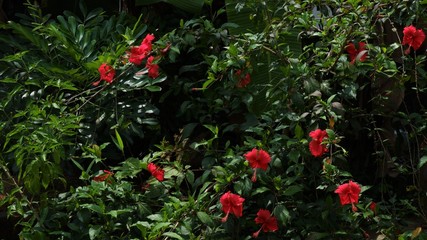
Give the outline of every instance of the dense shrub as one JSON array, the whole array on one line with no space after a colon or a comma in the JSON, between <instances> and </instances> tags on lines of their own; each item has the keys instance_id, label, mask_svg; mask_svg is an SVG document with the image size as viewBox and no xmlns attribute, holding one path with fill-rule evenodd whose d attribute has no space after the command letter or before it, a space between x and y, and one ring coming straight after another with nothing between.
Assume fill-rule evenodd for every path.
<instances>
[{"instance_id":1,"label":"dense shrub","mask_svg":"<svg viewBox=\"0 0 427 240\"><path fill-rule=\"evenodd\" d=\"M373 237L399 239L427 237L420 230L426 220L425 127L424 101L425 97L425 5L419 2L395 1L330 1L320 4L316 1L229 1L225 7L214 14L181 21L172 31L155 30L142 20L123 15L107 16L99 9L87 12L84 5L80 5L83 18L69 12L54 19L42 15L37 6L28 4L29 14L19 23L2 24L5 33L0 39L12 47L2 51L0 89L5 97L1 99L1 161L3 181L0 190L1 202L10 217L17 220L23 239L106 239L248 239L257 237L268 239L361 239Z\"/></svg>"}]
</instances>

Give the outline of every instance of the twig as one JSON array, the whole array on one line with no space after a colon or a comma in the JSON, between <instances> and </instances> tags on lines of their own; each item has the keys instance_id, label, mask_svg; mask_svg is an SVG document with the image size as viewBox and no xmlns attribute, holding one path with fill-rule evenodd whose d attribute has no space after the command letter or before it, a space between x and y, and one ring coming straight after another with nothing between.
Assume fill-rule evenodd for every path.
<instances>
[{"instance_id":1,"label":"twig","mask_svg":"<svg viewBox=\"0 0 427 240\"><path fill-rule=\"evenodd\" d=\"M31 202L30 202L25 194L22 190L21 188L10 173L9 169L6 167L4 159L1 157L0 165L3 172L8 176L6 177L10 179L10 181L18 191L17 191L22 199L27 202L29 207L32 211L37 220L40 221L39 215L37 214L36 213L35 209Z\"/></svg>"}]
</instances>

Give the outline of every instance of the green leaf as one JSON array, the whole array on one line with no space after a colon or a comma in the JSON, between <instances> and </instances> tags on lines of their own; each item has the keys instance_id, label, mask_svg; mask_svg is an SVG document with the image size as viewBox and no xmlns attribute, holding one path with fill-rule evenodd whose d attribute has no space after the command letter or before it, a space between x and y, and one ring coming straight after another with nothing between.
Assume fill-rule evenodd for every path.
<instances>
[{"instance_id":1,"label":"green leaf","mask_svg":"<svg viewBox=\"0 0 427 240\"><path fill-rule=\"evenodd\" d=\"M106 213L106 214L111 215L112 218L117 218L117 216L124 213L129 213L133 211L129 209L122 209L120 210L113 210Z\"/></svg>"},{"instance_id":2,"label":"green leaf","mask_svg":"<svg viewBox=\"0 0 427 240\"><path fill-rule=\"evenodd\" d=\"M96 239L96 238L99 234L101 230L102 226L96 225L97 226L92 226L89 230L89 236L91 240Z\"/></svg>"},{"instance_id":3,"label":"green leaf","mask_svg":"<svg viewBox=\"0 0 427 240\"><path fill-rule=\"evenodd\" d=\"M197 216L202 223L207 225L210 226L214 226L214 223L212 219L207 213L199 211L198 213L197 211Z\"/></svg>"},{"instance_id":4,"label":"green leaf","mask_svg":"<svg viewBox=\"0 0 427 240\"><path fill-rule=\"evenodd\" d=\"M270 189L266 187L259 187L255 189L256 190L252 192L252 196L256 196L255 195L264 193L268 191L270 191Z\"/></svg>"},{"instance_id":5,"label":"green leaf","mask_svg":"<svg viewBox=\"0 0 427 240\"><path fill-rule=\"evenodd\" d=\"M187 170L189 171L185 171L187 172L185 173L187 181L191 184L195 183L194 182L194 177L195 179L194 174L191 170Z\"/></svg>"},{"instance_id":6,"label":"green leaf","mask_svg":"<svg viewBox=\"0 0 427 240\"><path fill-rule=\"evenodd\" d=\"M301 128L300 124L297 124L295 127L295 137L300 140L303 138L304 134L302 127Z\"/></svg>"},{"instance_id":7,"label":"green leaf","mask_svg":"<svg viewBox=\"0 0 427 240\"><path fill-rule=\"evenodd\" d=\"M158 230L164 229L170 226L170 223L168 222L161 222L157 223L152 229L153 234L154 233L160 231Z\"/></svg>"},{"instance_id":8,"label":"green leaf","mask_svg":"<svg viewBox=\"0 0 427 240\"><path fill-rule=\"evenodd\" d=\"M273 215L283 224L287 223L291 218L289 212L285 206L280 204L275 207L273 211Z\"/></svg>"},{"instance_id":9,"label":"green leaf","mask_svg":"<svg viewBox=\"0 0 427 240\"><path fill-rule=\"evenodd\" d=\"M118 147L121 151L123 154L124 150L124 147L122 139L120 135L117 130L118 129L115 129L116 141L117 141L116 143Z\"/></svg>"},{"instance_id":10,"label":"green leaf","mask_svg":"<svg viewBox=\"0 0 427 240\"><path fill-rule=\"evenodd\" d=\"M246 195L250 194L250 193L252 189L252 185L253 185L251 180L248 179L250 178L246 178L243 180L239 181L235 183L234 188L237 193L241 195Z\"/></svg>"},{"instance_id":11,"label":"green leaf","mask_svg":"<svg viewBox=\"0 0 427 240\"><path fill-rule=\"evenodd\" d=\"M147 86L146 89L151 92L158 92L162 90L162 88L158 86Z\"/></svg>"},{"instance_id":12,"label":"green leaf","mask_svg":"<svg viewBox=\"0 0 427 240\"><path fill-rule=\"evenodd\" d=\"M177 234L173 232L165 232L164 234L163 232L163 236L171 237L171 238L183 240L183 238Z\"/></svg>"},{"instance_id":13,"label":"green leaf","mask_svg":"<svg viewBox=\"0 0 427 240\"><path fill-rule=\"evenodd\" d=\"M43 170L42 177L41 175L42 179L42 185L44 189L48 189L46 188L48 187L50 182L51 182L51 176L50 171L51 173L50 169L51 170L49 165L45 164L45 168Z\"/></svg>"},{"instance_id":14,"label":"green leaf","mask_svg":"<svg viewBox=\"0 0 427 240\"><path fill-rule=\"evenodd\" d=\"M5 78L0 80L0 82L5 83L17 83L17 80L13 78L7 77Z\"/></svg>"},{"instance_id":15,"label":"green leaf","mask_svg":"<svg viewBox=\"0 0 427 240\"><path fill-rule=\"evenodd\" d=\"M158 122L156 118L146 118L142 120L143 125L144 124L151 125L153 126L158 125Z\"/></svg>"},{"instance_id":16,"label":"green leaf","mask_svg":"<svg viewBox=\"0 0 427 240\"><path fill-rule=\"evenodd\" d=\"M140 230L142 237L145 237L143 238L144 240L147 233L147 229L150 229L151 227L150 223L149 223L145 221L140 221L136 222L133 226L135 226Z\"/></svg>"},{"instance_id":17,"label":"green leaf","mask_svg":"<svg viewBox=\"0 0 427 240\"><path fill-rule=\"evenodd\" d=\"M202 89L206 89L217 79L213 78L209 78L208 80L203 83L202 88Z\"/></svg>"},{"instance_id":18,"label":"green leaf","mask_svg":"<svg viewBox=\"0 0 427 240\"><path fill-rule=\"evenodd\" d=\"M163 221L163 219L162 215L158 214L154 214L147 216L147 218L153 221Z\"/></svg>"},{"instance_id":19,"label":"green leaf","mask_svg":"<svg viewBox=\"0 0 427 240\"><path fill-rule=\"evenodd\" d=\"M141 226L143 228L150 228L151 226L152 225L148 222L144 221L140 221L136 222L133 226L137 226L140 230Z\"/></svg>"},{"instance_id":20,"label":"green leaf","mask_svg":"<svg viewBox=\"0 0 427 240\"><path fill-rule=\"evenodd\" d=\"M336 96L336 94L335 94L331 96L330 96L327 101L327 104L330 105Z\"/></svg>"},{"instance_id":21,"label":"green leaf","mask_svg":"<svg viewBox=\"0 0 427 240\"><path fill-rule=\"evenodd\" d=\"M182 131L182 139L188 138L193 132L194 128L199 124L197 123L188 123L190 124L185 125Z\"/></svg>"},{"instance_id":22,"label":"green leaf","mask_svg":"<svg viewBox=\"0 0 427 240\"><path fill-rule=\"evenodd\" d=\"M231 44L228 48L228 53L229 51L230 55L234 57L238 55L238 50L236 46L234 45L236 44Z\"/></svg>"},{"instance_id":23,"label":"green leaf","mask_svg":"<svg viewBox=\"0 0 427 240\"><path fill-rule=\"evenodd\" d=\"M81 207L89 209L97 213L101 213L101 214L103 213L103 209L99 206L94 204L82 204Z\"/></svg>"},{"instance_id":24,"label":"green leaf","mask_svg":"<svg viewBox=\"0 0 427 240\"><path fill-rule=\"evenodd\" d=\"M72 35L76 35L77 23L76 19L74 18L76 17L70 16L68 19L69 26L68 24L69 30L74 34Z\"/></svg>"},{"instance_id":25,"label":"green leaf","mask_svg":"<svg viewBox=\"0 0 427 240\"><path fill-rule=\"evenodd\" d=\"M334 140L336 138L335 133L332 129L326 129L327 134L329 139L332 140Z\"/></svg>"},{"instance_id":26,"label":"green leaf","mask_svg":"<svg viewBox=\"0 0 427 240\"><path fill-rule=\"evenodd\" d=\"M0 61L10 62L22 59L23 56L29 52L30 51L21 51L23 52L19 52L13 55L9 55L4 57L0 59Z\"/></svg>"},{"instance_id":27,"label":"green leaf","mask_svg":"<svg viewBox=\"0 0 427 240\"><path fill-rule=\"evenodd\" d=\"M288 154L288 158L293 162L298 162L300 156L300 152L294 149L292 149ZM288 141L288 145L290 142L292 141Z\"/></svg>"},{"instance_id":28,"label":"green leaf","mask_svg":"<svg viewBox=\"0 0 427 240\"><path fill-rule=\"evenodd\" d=\"M93 153L99 158L101 158L102 154L101 148L97 145L95 144L92 145Z\"/></svg>"},{"instance_id":29,"label":"green leaf","mask_svg":"<svg viewBox=\"0 0 427 240\"><path fill-rule=\"evenodd\" d=\"M46 41L38 34L32 31L32 29L26 27L20 24L12 22L10 22L6 25L3 25L7 28L13 29L14 31L31 42L34 46L36 46L45 53L49 52L48 51L48 41Z\"/></svg>"},{"instance_id":30,"label":"green leaf","mask_svg":"<svg viewBox=\"0 0 427 240\"><path fill-rule=\"evenodd\" d=\"M292 196L301 191L302 191L302 187L299 185L293 185L286 188L286 189L283 194L286 196Z\"/></svg>"},{"instance_id":31,"label":"green leaf","mask_svg":"<svg viewBox=\"0 0 427 240\"><path fill-rule=\"evenodd\" d=\"M418 169L421 169L427 162L427 156L423 156L423 158L422 156L418 164Z\"/></svg>"},{"instance_id":32,"label":"green leaf","mask_svg":"<svg viewBox=\"0 0 427 240\"><path fill-rule=\"evenodd\" d=\"M213 133L215 137L218 135L218 128L217 126L209 125L203 125L204 127L208 129Z\"/></svg>"},{"instance_id":33,"label":"green leaf","mask_svg":"<svg viewBox=\"0 0 427 240\"><path fill-rule=\"evenodd\" d=\"M82 14L85 19L87 15L87 7L85 3L85 1L79 1L79 7Z\"/></svg>"}]
</instances>

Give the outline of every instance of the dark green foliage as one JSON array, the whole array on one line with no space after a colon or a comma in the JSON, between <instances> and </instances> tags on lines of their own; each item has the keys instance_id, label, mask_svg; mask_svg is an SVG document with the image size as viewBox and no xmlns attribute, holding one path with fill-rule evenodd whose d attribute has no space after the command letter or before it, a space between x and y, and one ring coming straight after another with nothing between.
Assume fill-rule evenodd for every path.
<instances>
[{"instance_id":1,"label":"dark green foliage","mask_svg":"<svg viewBox=\"0 0 427 240\"><path fill-rule=\"evenodd\" d=\"M36 6L28 4L29 16L22 16L22 22L4 24L0 40L12 46L1 51L0 91L4 97L0 99L1 166L0 205L5 207L8 214L19 219L22 239L248 239L263 226L254 221L260 208L269 210L278 221L278 231L260 233L260 239L366 239L423 239L426 234L419 228L426 219L426 192L425 105L425 43L417 52L403 53L408 46L402 46L403 28L412 24L427 31L425 3L401 1L327 1L321 4L317 1L237 1L226 1L225 9L167 26L167 19L159 18L151 25L143 15L137 20L123 14L108 16L100 9L88 11L80 4L81 16L67 12L53 19L43 15ZM136 66L128 62L132 45L136 47L154 26L160 26L150 53L160 68L160 76L154 79L147 77L148 65ZM219 198L229 191L244 198L242 218L230 212L226 222L220 221L226 215ZM362 188L358 201L342 206L336 188L352 180ZM244 155L255 148L265 150L271 157L267 170L253 169ZM328 150L315 157L309 146L315 138L309 134L316 129L326 130L322 145ZM92 86L99 78L98 68L104 62L117 71L113 82ZM164 1L182 8L175 14L180 17L181 9L194 11L202 2L193 1L184 6L181 2ZM352 59L347 46L366 42L365 51ZM155 179L158 173L165 170L164 181ZM205 10L213 7L213 1L206 1ZM220 21L222 14L227 14L228 21ZM242 83L249 75L250 83Z\"/></svg>"},{"instance_id":2,"label":"dark green foliage","mask_svg":"<svg viewBox=\"0 0 427 240\"><path fill-rule=\"evenodd\" d=\"M6 97L2 99L1 105L2 123L3 161L15 166L19 173L18 179L23 181L29 192L38 193L42 186L45 190L56 178L64 181L62 168L70 165L69 161L81 147L95 143L94 139L104 122L110 122L110 126L117 124L127 124L123 131L143 136L143 129L137 129L134 125L157 124L151 115L155 115L157 110L149 102L149 96L142 90L157 91L158 87L154 86L166 78L160 78L153 81L144 78L134 79L129 71L122 74L125 80L115 85L112 91L104 92L90 85L98 78L97 68L103 62L117 61L134 41L144 33L146 26L137 23L133 28L126 27L130 23L124 14L107 18L99 8L88 13L82 4L83 19L69 13L64 16L58 16L56 20L49 20L47 16L43 16L37 7L29 5L30 16L23 19L21 24L14 22L3 25L5 35L0 39L7 43L11 43L11 47L3 56L0 63L3 69L0 89ZM102 105L113 102L116 107ZM131 103L124 99L132 99ZM122 117L119 122L118 114Z\"/></svg>"}]
</instances>

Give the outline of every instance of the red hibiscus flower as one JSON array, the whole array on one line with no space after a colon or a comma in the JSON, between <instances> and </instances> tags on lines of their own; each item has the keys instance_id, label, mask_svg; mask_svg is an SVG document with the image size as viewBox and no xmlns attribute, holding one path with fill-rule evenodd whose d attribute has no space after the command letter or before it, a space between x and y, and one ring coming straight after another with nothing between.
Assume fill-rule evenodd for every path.
<instances>
[{"instance_id":1,"label":"red hibiscus flower","mask_svg":"<svg viewBox=\"0 0 427 240\"><path fill-rule=\"evenodd\" d=\"M327 135L326 131L324 130L317 129L315 130L310 132L309 135L312 139L312 140L309 144L309 149L311 153L314 157L319 157L329 150L327 148L323 143L322 145L322 142Z\"/></svg>"},{"instance_id":2,"label":"red hibiscus flower","mask_svg":"<svg viewBox=\"0 0 427 240\"><path fill-rule=\"evenodd\" d=\"M164 179L164 170L160 168L153 163L149 163L147 167L148 171L159 181L162 182Z\"/></svg>"},{"instance_id":3,"label":"red hibiscus flower","mask_svg":"<svg viewBox=\"0 0 427 240\"><path fill-rule=\"evenodd\" d=\"M130 62L136 65L140 65L142 62L147 56L149 52L144 51L141 47L137 46L139 47L132 47L129 56L129 62Z\"/></svg>"},{"instance_id":4,"label":"red hibiscus flower","mask_svg":"<svg viewBox=\"0 0 427 240\"><path fill-rule=\"evenodd\" d=\"M116 73L114 68L109 65L105 63L103 63L98 69L98 70L100 74L100 80L96 82L93 83L93 86L98 86L101 81L103 80L109 83L111 83L112 82L114 78Z\"/></svg>"},{"instance_id":5,"label":"red hibiscus flower","mask_svg":"<svg viewBox=\"0 0 427 240\"><path fill-rule=\"evenodd\" d=\"M222 204L222 209L224 213L226 213L225 217L221 219L222 222L226 222L230 213L234 214L237 218L241 217L242 215L243 207L243 203L245 199L236 194L234 194L229 191L228 192L222 195L220 199L220 203Z\"/></svg>"},{"instance_id":6,"label":"red hibiscus flower","mask_svg":"<svg viewBox=\"0 0 427 240\"><path fill-rule=\"evenodd\" d=\"M376 203L375 202L371 202L371 205L370 203L369 208L373 211L375 211L376 207Z\"/></svg>"},{"instance_id":7,"label":"red hibiscus flower","mask_svg":"<svg viewBox=\"0 0 427 240\"><path fill-rule=\"evenodd\" d=\"M269 154L265 151L261 149L262 150L256 150L258 149L254 148L250 151L243 155L249 163L249 164L254 171L253 175L251 180L254 182L256 181L256 169L259 168L265 171L267 170L269 162L271 161L271 158Z\"/></svg>"},{"instance_id":8,"label":"red hibiscus flower","mask_svg":"<svg viewBox=\"0 0 427 240\"><path fill-rule=\"evenodd\" d=\"M114 175L115 174L107 170L103 170L103 173L99 175L94 177L93 180L97 182L102 182L106 180Z\"/></svg>"},{"instance_id":9,"label":"red hibiscus flower","mask_svg":"<svg viewBox=\"0 0 427 240\"><path fill-rule=\"evenodd\" d=\"M408 49L405 52L405 54L409 54L410 52L410 48L411 46L414 50L418 50L424 41L425 39L425 35L422 29L417 29L413 26L411 25L404 28L403 33L404 34L403 39L402 45L409 45Z\"/></svg>"},{"instance_id":10,"label":"red hibiscus flower","mask_svg":"<svg viewBox=\"0 0 427 240\"><path fill-rule=\"evenodd\" d=\"M277 219L273 216L271 216L270 210L260 209L257 214L257 216L255 219L255 223L258 224L262 224L261 228L256 232L252 234L253 238L257 238L261 230L262 230L265 232L271 231L273 232L278 230L278 228Z\"/></svg>"},{"instance_id":11,"label":"red hibiscus flower","mask_svg":"<svg viewBox=\"0 0 427 240\"><path fill-rule=\"evenodd\" d=\"M353 211L357 211L357 209L354 204L356 203L357 204L359 199L359 195L361 191L361 187L356 183L355 183L350 180L349 183L343 184L339 186L338 187L335 191L339 196L340 198L341 205L351 204L352 205L352 209Z\"/></svg>"},{"instance_id":12,"label":"red hibiscus flower","mask_svg":"<svg viewBox=\"0 0 427 240\"><path fill-rule=\"evenodd\" d=\"M376 213L376 208L377 204L375 202L371 202L369 206L369 207L374 213L375 215Z\"/></svg>"},{"instance_id":13,"label":"red hibiscus flower","mask_svg":"<svg viewBox=\"0 0 427 240\"><path fill-rule=\"evenodd\" d=\"M148 52L152 50L152 42L155 38L156 37L152 34L147 34L146 36L141 43L140 47L144 50Z\"/></svg>"},{"instance_id":14,"label":"red hibiscus flower","mask_svg":"<svg viewBox=\"0 0 427 240\"><path fill-rule=\"evenodd\" d=\"M157 64L153 64L154 57L152 56L150 56L147 60L146 67L148 70L148 76L154 79L158 77L159 75L159 66Z\"/></svg>"},{"instance_id":15,"label":"red hibiscus flower","mask_svg":"<svg viewBox=\"0 0 427 240\"><path fill-rule=\"evenodd\" d=\"M130 62L136 65L140 65L145 58L149 55L152 49L152 42L154 39L154 35L152 34L147 34L146 36L138 47L133 47L132 46L131 51L129 54L129 62Z\"/></svg>"},{"instance_id":16,"label":"red hibiscus flower","mask_svg":"<svg viewBox=\"0 0 427 240\"><path fill-rule=\"evenodd\" d=\"M249 73L246 73L243 77L242 74L242 70L237 70L235 74L238 80L238 81L236 85L239 88L243 88L247 86L251 81L251 77Z\"/></svg>"},{"instance_id":17,"label":"red hibiscus flower","mask_svg":"<svg viewBox=\"0 0 427 240\"><path fill-rule=\"evenodd\" d=\"M354 64L356 60L358 60L362 62L366 60L367 55L365 47L366 44L363 42L359 42L358 45L358 50L353 43L349 43L346 47L346 49L348 53L350 58L351 64Z\"/></svg>"}]
</instances>

